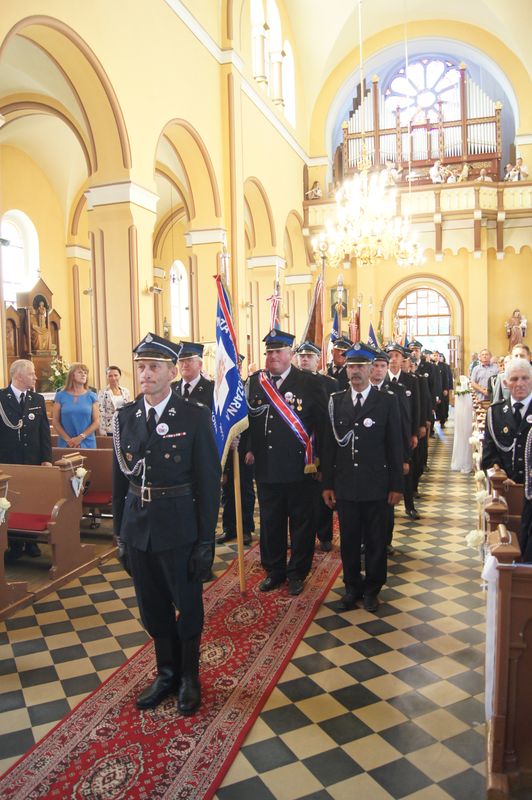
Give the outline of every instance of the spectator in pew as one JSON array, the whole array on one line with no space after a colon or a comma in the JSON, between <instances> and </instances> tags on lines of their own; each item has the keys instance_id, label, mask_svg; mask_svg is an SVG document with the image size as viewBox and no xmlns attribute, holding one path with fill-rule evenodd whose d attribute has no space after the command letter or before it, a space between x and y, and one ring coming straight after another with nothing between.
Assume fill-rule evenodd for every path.
<instances>
[{"instance_id":1,"label":"spectator in pew","mask_svg":"<svg viewBox=\"0 0 532 800\"><path fill-rule=\"evenodd\" d=\"M95 432L100 426L100 418L98 398L97 394L88 388L88 369L83 363L75 362L69 368L64 389L56 393L54 401L52 418L54 430L58 433L57 446L73 448L96 448L96 441Z\"/></svg>"},{"instance_id":2,"label":"spectator in pew","mask_svg":"<svg viewBox=\"0 0 532 800\"><path fill-rule=\"evenodd\" d=\"M511 176L510 180L515 181L528 180L529 174L528 166L523 163L523 159L520 157L516 159L516 164L513 168L511 172Z\"/></svg>"},{"instance_id":3,"label":"spectator in pew","mask_svg":"<svg viewBox=\"0 0 532 800\"><path fill-rule=\"evenodd\" d=\"M113 518L119 558L126 571L132 574L142 622L154 640L157 672L154 682L137 697L136 704L139 709L153 708L169 695L176 692L178 710L184 715L194 714L201 702L199 675L200 638L203 627L202 575L211 570L214 550L214 537L219 507L220 463L209 410L203 403L184 398L170 388L175 377L179 345L148 333L134 351L141 391L136 401L120 409L115 416L115 457L113 463Z\"/></svg>"},{"instance_id":4,"label":"spectator in pew","mask_svg":"<svg viewBox=\"0 0 532 800\"><path fill-rule=\"evenodd\" d=\"M126 403L130 402L130 394L128 389L120 386L121 372L119 366L109 366L106 370L108 385L98 393L100 420L99 432L103 435L112 436L113 430L113 419L114 413Z\"/></svg>"},{"instance_id":5,"label":"spectator in pew","mask_svg":"<svg viewBox=\"0 0 532 800\"><path fill-rule=\"evenodd\" d=\"M505 173L503 177L503 182L508 182L513 180L512 173L513 169L513 165L509 162L505 167Z\"/></svg>"},{"instance_id":6,"label":"spectator in pew","mask_svg":"<svg viewBox=\"0 0 532 800\"><path fill-rule=\"evenodd\" d=\"M490 378L497 375L499 371L497 365L491 364L492 354L486 347L479 354L480 363L472 369L470 376L471 386L475 393L477 399L484 402L491 400L491 391Z\"/></svg>"},{"instance_id":7,"label":"spectator in pew","mask_svg":"<svg viewBox=\"0 0 532 800\"><path fill-rule=\"evenodd\" d=\"M516 483L521 484L525 482L525 477L530 478L526 470L525 450L527 446L527 438L531 440L532 418L532 366L527 359L515 358L508 363L505 374L505 382L510 392L510 399L494 403L488 409L481 467L486 470L497 464L503 468L510 479ZM522 552L526 559L532 561L532 544L529 540L532 523L532 502L525 503L521 524L520 543Z\"/></svg>"},{"instance_id":8,"label":"spectator in pew","mask_svg":"<svg viewBox=\"0 0 532 800\"><path fill-rule=\"evenodd\" d=\"M481 168L478 178L475 180L478 182L491 182L494 180L488 174L486 169L485 168Z\"/></svg>"},{"instance_id":9,"label":"spectator in pew","mask_svg":"<svg viewBox=\"0 0 532 800\"><path fill-rule=\"evenodd\" d=\"M50 428L47 418L44 397L34 391L36 379L34 364L30 360L20 359L13 362L10 368L10 384L6 389L0 390L0 463L52 466L52 454ZM30 557L37 557L42 554L37 543L9 541L9 549L5 557L7 562L13 561L20 557L24 550Z\"/></svg>"}]
</instances>

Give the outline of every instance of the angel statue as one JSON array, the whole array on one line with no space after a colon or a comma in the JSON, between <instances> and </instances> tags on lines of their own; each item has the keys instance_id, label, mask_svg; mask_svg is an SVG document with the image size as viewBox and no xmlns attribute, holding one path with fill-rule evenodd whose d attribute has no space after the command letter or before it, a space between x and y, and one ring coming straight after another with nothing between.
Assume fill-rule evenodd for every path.
<instances>
[{"instance_id":1,"label":"angel statue","mask_svg":"<svg viewBox=\"0 0 532 800\"><path fill-rule=\"evenodd\" d=\"M508 352L510 352L514 346L521 344L526 334L527 326L527 320L521 314L520 309L515 309L510 319L506 321L505 325L506 333L509 341L508 348Z\"/></svg>"}]
</instances>

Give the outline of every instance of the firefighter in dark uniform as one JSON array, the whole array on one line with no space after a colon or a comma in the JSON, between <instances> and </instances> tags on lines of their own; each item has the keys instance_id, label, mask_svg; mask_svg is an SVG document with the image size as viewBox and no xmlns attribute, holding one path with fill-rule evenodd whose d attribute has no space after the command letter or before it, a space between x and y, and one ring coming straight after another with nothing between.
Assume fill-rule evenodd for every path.
<instances>
[{"instance_id":1,"label":"firefighter in dark uniform","mask_svg":"<svg viewBox=\"0 0 532 800\"><path fill-rule=\"evenodd\" d=\"M340 336L334 341L332 349L332 362L328 365L327 374L338 381L338 390L345 390L349 385L346 369L346 362L345 353L352 347L352 343L346 336Z\"/></svg>"},{"instance_id":2,"label":"firefighter in dark uniform","mask_svg":"<svg viewBox=\"0 0 532 800\"><path fill-rule=\"evenodd\" d=\"M252 375L246 385L250 423L246 461L255 464L255 475L260 512L260 543L261 561L267 575L260 585L260 591L270 591L282 585L288 577L288 594L297 595L303 591L305 579L311 567L314 550L315 533L312 514L308 513L312 505L312 482L306 476L317 472L315 443L320 441L326 414L326 396L316 377L291 365L293 335L273 329L264 339L266 346L266 369ZM290 558L287 565L287 538L289 521L292 547Z\"/></svg>"},{"instance_id":3,"label":"firefighter in dark uniform","mask_svg":"<svg viewBox=\"0 0 532 800\"><path fill-rule=\"evenodd\" d=\"M332 508L337 507L340 526L341 553L346 591L341 603L345 609L353 608L361 597L366 610L375 611L379 605L378 595L387 578L387 547L386 534L387 504L395 505L401 500L403 483L401 426L397 398L387 392L380 392L371 386L369 379L371 364L375 357L376 350L358 342L346 353L348 374L351 384L350 389L333 394L329 401L329 425L326 432L322 456L324 500ZM365 577L361 573L361 543L365 543Z\"/></svg>"},{"instance_id":4,"label":"firefighter in dark uniform","mask_svg":"<svg viewBox=\"0 0 532 800\"><path fill-rule=\"evenodd\" d=\"M404 479L408 476L410 465L410 433L411 429L409 400L407 395L405 386L395 378L390 379L388 370L389 362L389 354L384 351L378 351L371 366L370 379L372 385L380 391L387 392L395 396L398 402L400 416L403 463L402 467ZM394 506L387 503L387 544L389 553L393 553L392 543L395 517Z\"/></svg>"},{"instance_id":5,"label":"firefighter in dark uniform","mask_svg":"<svg viewBox=\"0 0 532 800\"><path fill-rule=\"evenodd\" d=\"M428 464L428 443L434 420L435 399L431 389L433 385L431 378L431 371L432 367L421 354L422 344L415 340L409 343L408 349L414 361L415 367L415 374L419 381L420 411L420 427L426 429L426 435L419 437L419 448L414 473L414 492L416 493L420 478L424 471L429 471Z\"/></svg>"},{"instance_id":6,"label":"firefighter in dark uniform","mask_svg":"<svg viewBox=\"0 0 532 800\"><path fill-rule=\"evenodd\" d=\"M437 417L443 430L448 419L449 411L449 405L450 393L453 388L454 384L453 376L451 367L446 363L445 356L441 353L435 351L434 356L434 361L436 368L440 371L442 389L441 402L437 411Z\"/></svg>"},{"instance_id":7,"label":"firefighter in dark uniform","mask_svg":"<svg viewBox=\"0 0 532 800\"><path fill-rule=\"evenodd\" d=\"M204 348L203 344L191 342L181 342L181 348L179 352L178 364L180 379L172 384L172 388L177 394L185 399L191 398L205 405L211 410L213 404L214 382L201 374L203 352Z\"/></svg>"},{"instance_id":8,"label":"firefighter in dark uniform","mask_svg":"<svg viewBox=\"0 0 532 800\"><path fill-rule=\"evenodd\" d=\"M172 692L178 693L178 708L183 715L193 714L200 705L199 660L200 638L203 626L202 573L212 566L214 536L219 503L220 465L209 408L192 400L184 401L171 391L171 382L175 377L179 346L149 333L134 350L141 391L139 397L119 410L114 420L113 515L120 560L133 579L142 622L154 640L157 668L156 680L136 698L140 709L153 708Z\"/></svg>"},{"instance_id":9,"label":"firefighter in dark uniform","mask_svg":"<svg viewBox=\"0 0 532 800\"><path fill-rule=\"evenodd\" d=\"M47 417L44 397L34 391L36 379L34 364L30 360L18 359L10 365L10 384L7 388L0 390L0 463L52 466L52 453L50 427ZM28 542L10 541L10 548L5 557L8 562L17 559L22 555L24 546L26 554L35 558L42 554L36 542Z\"/></svg>"},{"instance_id":10,"label":"firefighter in dark uniform","mask_svg":"<svg viewBox=\"0 0 532 800\"><path fill-rule=\"evenodd\" d=\"M414 461L419 443L420 429L420 402L418 381L415 376L403 368L405 361L408 357L408 352L401 345L391 341L385 348L390 360L388 371L388 380L392 383L398 382L404 387L408 402L410 414L410 428L409 435L410 445L409 468L404 477L404 505L407 516L414 520L419 520L420 516L415 506L413 485Z\"/></svg>"},{"instance_id":11,"label":"firefighter in dark uniform","mask_svg":"<svg viewBox=\"0 0 532 800\"><path fill-rule=\"evenodd\" d=\"M498 463L510 479L516 483L523 484L531 479L532 462L530 462L532 433L532 367L526 359L512 359L507 366L505 373L505 384L510 390L510 398L494 403L488 408L482 454L481 468L486 470ZM521 522L520 543L524 561L532 562L532 501L526 497Z\"/></svg>"},{"instance_id":12,"label":"firefighter in dark uniform","mask_svg":"<svg viewBox=\"0 0 532 800\"><path fill-rule=\"evenodd\" d=\"M324 502L322 497L321 472L319 471L313 479L313 501L314 523L321 550L328 553L332 548L333 528L333 512ZM330 375L323 375L317 371L322 349L312 342L306 341L301 343L295 351L299 368L310 372L316 376L325 391L327 400L333 392L338 391L338 381Z\"/></svg>"}]
</instances>

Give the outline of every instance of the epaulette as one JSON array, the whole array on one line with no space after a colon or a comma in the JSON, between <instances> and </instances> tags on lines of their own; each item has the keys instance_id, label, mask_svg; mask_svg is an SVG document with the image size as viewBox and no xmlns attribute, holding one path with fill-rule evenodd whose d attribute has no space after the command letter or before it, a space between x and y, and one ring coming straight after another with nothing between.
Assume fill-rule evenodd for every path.
<instances>
[{"instance_id":1,"label":"epaulette","mask_svg":"<svg viewBox=\"0 0 532 800\"><path fill-rule=\"evenodd\" d=\"M119 410L128 408L135 405L137 401L137 399L133 400L132 400L124 404Z\"/></svg>"},{"instance_id":2,"label":"epaulette","mask_svg":"<svg viewBox=\"0 0 532 800\"><path fill-rule=\"evenodd\" d=\"M394 396L394 394L391 390L387 390L387 393L390 395Z\"/></svg>"},{"instance_id":3,"label":"epaulette","mask_svg":"<svg viewBox=\"0 0 532 800\"><path fill-rule=\"evenodd\" d=\"M504 399L497 401L491 403L491 407L493 407L501 405L508 404L508 400Z\"/></svg>"},{"instance_id":4,"label":"epaulette","mask_svg":"<svg viewBox=\"0 0 532 800\"><path fill-rule=\"evenodd\" d=\"M345 394L346 391L347 393L347 387L346 389L337 391L330 394L331 397L339 396Z\"/></svg>"}]
</instances>

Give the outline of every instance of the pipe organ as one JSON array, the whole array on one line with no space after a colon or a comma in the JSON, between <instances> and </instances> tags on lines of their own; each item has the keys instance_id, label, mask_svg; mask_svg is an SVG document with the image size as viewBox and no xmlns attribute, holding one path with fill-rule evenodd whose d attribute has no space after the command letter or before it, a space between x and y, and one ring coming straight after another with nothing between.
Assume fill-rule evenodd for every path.
<instances>
[{"instance_id":1,"label":"pipe organ","mask_svg":"<svg viewBox=\"0 0 532 800\"><path fill-rule=\"evenodd\" d=\"M409 167L412 180L419 183L428 181L428 170L438 158L450 169L461 169L466 163L473 168L473 178L483 166L494 180L498 180L502 148L501 131L501 103L493 101L466 73L466 66L461 64L459 69L460 77L455 86L445 89L445 102L436 94L437 118L429 120L422 108L414 109L408 123L396 98L381 91L378 77L373 77L371 89L365 93L351 113L348 121L343 123L343 144L335 159L336 181L356 173L364 154L373 167L381 168L388 160L403 168L403 180L407 180Z\"/></svg>"}]
</instances>

